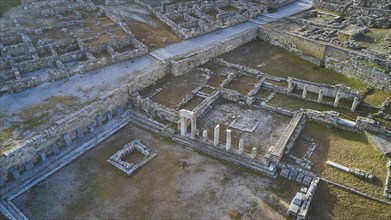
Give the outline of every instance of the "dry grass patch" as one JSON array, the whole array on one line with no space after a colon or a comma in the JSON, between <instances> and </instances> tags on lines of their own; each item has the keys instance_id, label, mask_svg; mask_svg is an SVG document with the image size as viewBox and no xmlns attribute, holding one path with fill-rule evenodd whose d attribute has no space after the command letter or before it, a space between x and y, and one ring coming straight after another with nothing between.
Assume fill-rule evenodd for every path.
<instances>
[{"instance_id":1,"label":"dry grass patch","mask_svg":"<svg viewBox=\"0 0 391 220\"><path fill-rule=\"evenodd\" d=\"M379 198L382 198L386 176L386 159L384 158L382 153L369 144L365 136L361 133L357 133L336 128L329 129L320 124L312 122L308 122L304 128L303 133L306 136L314 138L317 145L318 146L311 160L314 164L313 171L325 178L347 186L352 187L358 190ZM376 177L374 181L368 181L328 166L325 164L326 160L330 160L348 167L362 169L372 173ZM297 143L294 147L300 147Z\"/></svg>"}]
</instances>

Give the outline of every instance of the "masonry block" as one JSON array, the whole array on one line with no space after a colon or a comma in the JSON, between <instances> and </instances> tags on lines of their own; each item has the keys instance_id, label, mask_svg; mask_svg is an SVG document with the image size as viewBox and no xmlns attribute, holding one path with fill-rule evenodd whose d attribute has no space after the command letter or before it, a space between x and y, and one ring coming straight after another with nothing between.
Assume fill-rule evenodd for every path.
<instances>
[{"instance_id":1,"label":"masonry block","mask_svg":"<svg viewBox=\"0 0 391 220\"><path fill-rule=\"evenodd\" d=\"M79 137L79 139L83 137L84 135L83 131L81 127L80 127L76 129L77 137L78 139Z\"/></svg>"},{"instance_id":2,"label":"masonry block","mask_svg":"<svg viewBox=\"0 0 391 220\"><path fill-rule=\"evenodd\" d=\"M46 160L46 155L45 151L41 149L41 150L38 151L38 154L42 163L43 162Z\"/></svg>"},{"instance_id":3,"label":"masonry block","mask_svg":"<svg viewBox=\"0 0 391 220\"><path fill-rule=\"evenodd\" d=\"M111 111L107 111L105 114L108 121L112 120L113 116L112 117L112 112Z\"/></svg>"},{"instance_id":4,"label":"masonry block","mask_svg":"<svg viewBox=\"0 0 391 220\"><path fill-rule=\"evenodd\" d=\"M57 143L55 143L51 145L52 152L56 155L57 155L61 152L60 151L59 147Z\"/></svg>"}]
</instances>

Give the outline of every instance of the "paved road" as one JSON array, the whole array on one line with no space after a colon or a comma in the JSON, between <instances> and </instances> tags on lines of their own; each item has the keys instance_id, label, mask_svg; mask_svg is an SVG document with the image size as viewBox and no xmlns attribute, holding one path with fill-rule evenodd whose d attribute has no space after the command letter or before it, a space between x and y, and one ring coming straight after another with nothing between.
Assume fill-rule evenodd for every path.
<instances>
[{"instance_id":1,"label":"paved road","mask_svg":"<svg viewBox=\"0 0 391 220\"><path fill-rule=\"evenodd\" d=\"M49 83L44 83L36 87L12 94L5 94L0 97L0 113L8 115L15 113L23 108L31 106L35 104L41 103L53 96L76 96L80 97L82 101L91 100L100 95L99 92L109 91L115 87L117 81L126 76L154 65L159 62L151 57L152 56L161 60L165 60L171 57L186 54L203 48L213 43L222 41L242 32L253 29L268 22L295 14L312 6L312 0L300 0L281 8L275 12L271 13L267 13L252 20L229 27L201 36L187 40L181 42L164 48L153 51L148 55L135 59L132 61L127 61L91 71L83 75L77 75L61 80Z\"/></svg>"},{"instance_id":2,"label":"paved road","mask_svg":"<svg viewBox=\"0 0 391 220\"><path fill-rule=\"evenodd\" d=\"M71 77L52 82L47 82L35 87L21 91L21 92L10 94L4 94L0 96L0 110L1 114L10 115L17 112L26 107L41 103L53 96L76 96L80 98L82 102L92 100L106 91L110 91L118 85L118 81L137 72L160 63L148 55L138 58L131 61L127 61L108 66L98 69L90 71L82 75L75 75Z\"/></svg>"}]
</instances>

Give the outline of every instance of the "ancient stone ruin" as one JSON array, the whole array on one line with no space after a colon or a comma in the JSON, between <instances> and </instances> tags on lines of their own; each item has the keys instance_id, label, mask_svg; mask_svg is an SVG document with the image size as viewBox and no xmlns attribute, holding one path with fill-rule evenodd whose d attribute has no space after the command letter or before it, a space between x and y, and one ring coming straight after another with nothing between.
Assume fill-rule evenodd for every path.
<instances>
[{"instance_id":1,"label":"ancient stone ruin","mask_svg":"<svg viewBox=\"0 0 391 220\"><path fill-rule=\"evenodd\" d=\"M134 218L242 218L257 219L290 216L295 219L319 218L333 213L335 218L358 217L357 209L367 209L364 218L389 218L385 208L391 205L391 166L389 158L391 154L391 56L389 44L390 6L388 1L264 0L167 0L163 1L141 0L22 0L20 5L2 15L0 39L0 84L2 155L0 159L1 213L8 219L61 218L89 218L99 212L102 218L127 218L130 211ZM45 197L59 179L66 185L62 192L56 191L56 201ZM42 211L41 203L66 208L61 212ZM104 208L101 204L83 204L84 199L107 201ZM78 204L73 214L62 201ZM350 210L339 209L353 203L358 205ZM266 212L256 201L273 208ZM161 207L161 200L174 205ZM119 193L124 194L120 199L110 197Z\"/></svg>"}]
</instances>

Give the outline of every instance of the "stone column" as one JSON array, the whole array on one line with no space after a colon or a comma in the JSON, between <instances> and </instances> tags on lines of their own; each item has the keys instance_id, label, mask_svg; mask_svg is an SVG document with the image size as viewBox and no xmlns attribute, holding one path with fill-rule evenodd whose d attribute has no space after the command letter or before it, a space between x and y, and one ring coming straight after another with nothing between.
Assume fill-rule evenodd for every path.
<instances>
[{"instance_id":1,"label":"stone column","mask_svg":"<svg viewBox=\"0 0 391 220\"><path fill-rule=\"evenodd\" d=\"M303 89L302 98L305 99L307 94L307 90L308 86L306 84Z\"/></svg>"},{"instance_id":2,"label":"stone column","mask_svg":"<svg viewBox=\"0 0 391 220\"><path fill-rule=\"evenodd\" d=\"M195 138L196 130L196 116L195 118L193 114L193 117L190 119L191 123L191 138L193 139Z\"/></svg>"},{"instance_id":3,"label":"stone column","mask_svg":"<svg viewBox=\"0 0 391 220\"><path fill-rule=\"evenodd\" d=\"M334 107L338 107L341 94L341 93L338 92L336 95L334 103Z\"/></svg>"},{"instance_id":4,"label":"stone column","mask_svg":"<svg viewBox=\"0 0 391 220\"><path fill-rule=\"evenodd\" d=\"M351 107L351 111L354 112L355 112L356 109L360 103L358 97L355 97Z\"/></svg>"},{"instance_id":5,"label":"stone column","mask_svg":"<svg viewBox=\"0 0 391 220\"><path fill-rule=\"evenodd\" d=\"M250 106L254 103L255 99L255 97L247 97L246 100L246 104Z\"/></svg>"},{"instance_id":6,"label":"stone column","mask_svg":"<svg viewBox=\"0 0 391 220\"><path fill-rule=\"evenodd\" d=\"M253 147L251 153L250 157L252 158L250 159L255 159L255 158L257 154L257 148L255 147Z\"/></svg>"},{"instance_id":7,"label":"stone column","mask_svg":"<svg viewBox=\"0 0 391 220\"><path fill-rule=\"evenodd\" d=\"M182 116L180 119L181 135L183 136L187 135L186 134L187 127L186 118Z\"/></svg>"},{"instance_id":8,"label":"stone column","mask_svg":"<svg viewBox=\"0 0 391 220\"><path fill-rule=\"evenodd\" d=\"M203 134L202 132L203 136L203 140L205 141L208 140L208 131L207 130L203 130Z\"/></svg>"},{"instance_id":9,"label":"stone column","mask_svg":"<svg viewBox=\"0 0 391 220\"><path fill-rule=\"evenodd\" d=\"M226 131L226 150L228 151L231 147L231 131L232 130L228 129Z\"/></svg>"},{"instance_id":10,"label":"stone column","mask_svg":"<svg viewBox=\"0 0 391 220\"><path fill-rule=\"evenodd\" d=\"M244 150L244 140L242 139L240 139L239 144L238 150L238 154L242 154Z\"/></svg>"},{"instance_id":11,"label":"stone column","mask_svg":"<svg viewBox=\"0 0 391 220\"><path fill-rule=\"evenodd\" d=\"M323 98L323 94L324 90L321 89L319 92L319 94L317 102L320 103L321 103Z\"/></svg>"},{"instance_id":12,"label":"stone column","mask_svg":"<svg viewBox=\"0 0 391 220\"><path fill-rule=\"evenodd\" d=\"M214 146L217 146L219 143L219 130L220 126L219 125L216 125L215 129L214 127Z\"/></svg>"},{"instance_id":13,"label":"stone column","mask_svg":"<svg viewBox=\"0 0 391 220\"><path fill-rule=\"evenodd\" d=\"M288 88L287 89L288 93L291 93L293 90L293 86L292 79L288 78L287 80L288 84Z\"/></svg>"}]
</instances>

